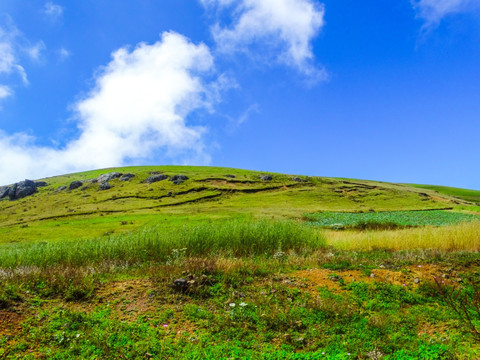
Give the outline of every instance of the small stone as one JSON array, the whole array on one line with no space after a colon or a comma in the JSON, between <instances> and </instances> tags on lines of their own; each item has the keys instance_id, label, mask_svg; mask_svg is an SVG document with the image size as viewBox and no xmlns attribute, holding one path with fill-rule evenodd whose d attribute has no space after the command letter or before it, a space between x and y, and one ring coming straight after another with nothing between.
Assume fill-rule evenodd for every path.
<instances>
[{"instance_id":1,"label":"small stone","mask_svg":"<svg viewBox=\"0 0 480 360\"><path fill-rule=\"evenodd\" d=\"M68 188L67 187L67 186L64 185L59 187L58 186L57 191L62 191Z\"/></svg>"},{"instance_id":2,"label":"small stone","mask_svg":"<svg viewBox=\"0 0 480 360\"><path fill-rule=\"evenodd\" d=\"M163 174L156 174L152 175L145 180L145 182L151 184L157 182L162 181L168 178L168 176Z\"/></svg>"},{"instance_id":3,"label":"small stone","mask_svg":"<svg viewBox=\"0 0 480 360\"><path fill-rule=\"evenodd\" d=\"M70 183L69 188L71 190L73 190L81 187L84 184L80 181L74 181Z\"/></svg>"},{"instance_id":4,"label":"small stone","mask_svg":"<svg viewBox=\"0 0 480 360\"><path fill-rule=\"evenodd\" d=\"M107 190L111 188L111 185L107 182L102 182L99 186L99 190Z\"/></svg>"},{"instance_id":5,"label":"small stone","mask_svg":"<svg viewBox=\"0 0 480 360\"><path fill-rule=\"evenodd\" d=\"M126 173L128 174L123 174L119 179L119 181L130 181L134 176L135 178L135 175L130 173Z\"/></svg>"},{"instance_id":6,"label":"small stone","mask_svg":"<svg viewBox=\"0 0 480 360\"><path fill-rule=\"evenodd\" d=\"M375 278L376 277L375 274L371 273L370 276L370 278Z\"/></svg>"},{"instance_id":7,"label":"small stone","mask_svg":"<svg viewBox=\"0 0 480 360\"><path fill-rule=\"evenodd\" d=\"M266 181L270 181L274 178L270 175L264 175L260 177L261 180Z\"/></svg>"},{"instance_id":8,"label":"small stone","mask_svg":"<svg viewBox=\"0 0 480 360\"><path fill-rule=\"evenodd\" d=\"M420 283L420 279L419 278L415 278L414 281L415 284L419 284Z\"/></svg>"},{"instance_id":9,"label":"small stone","mask_svg":"<svg viewBox=\"0 0 480 360\"><path fill-rule=\"evenodd\" d=\"M188 283L186 279L180 278L181 279L177 279L173 282L173 286L176 290L181 291L185 291L188 287Z\"/></svg>"},{"instance_id":10,"label":"small stone","mask_svg":"<svg viewBox=\"0 0 480 360\"><path fill-rule=\"evenodd\" d=\"M178 185L182 183L187 180L188 180L188 177L185 175L175 175L168 180L171 181L176 185Z\"/></svg>"},{"instance_id":11,"label":"small stone","mask_svg":"<svg viewBox=\"0 0 480 360\"><path fill-rule=\"evenodd\" d=\"M230 178L235 178L235 175L230 174L226 174L228 175L225 175L225 177Z\"/></svg>"}]
</instances>

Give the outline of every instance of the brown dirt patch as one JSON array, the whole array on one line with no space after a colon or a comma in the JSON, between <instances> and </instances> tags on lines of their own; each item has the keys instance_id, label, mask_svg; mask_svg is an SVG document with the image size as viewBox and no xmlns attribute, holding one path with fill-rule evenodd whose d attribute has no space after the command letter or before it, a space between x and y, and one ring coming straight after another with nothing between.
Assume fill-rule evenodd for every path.
<instances>
[{"instance_id":1,"label":"brown dirt patch","mask_svg":"<svg viewBox=\"0 0 480 360\"><path fill-rule=\"evenodd\" d=\"M22 328L21 329L21 324L24 318L24 315L14 311L8 310L0 310L0 336L14 336L21 332Z\"/></svg>"},{"instance_id":2,"label":"brown dirt patch","mask_svg":"<svg viewBox=\"0 0 480 360\"><path fill-rule=\"evenodd\" d=\"M454 283L462 280L454 270L443 268L439 266L430 264L428 265L413 265L402 269L394 270L383 268L374 269L370 271L370 276L359 270L334 271L326 269L313 269L298 271L293 274L294 278L306 280L306 288L311 291L315 291L319 287L326 287L328 290L339 293L344 291L341 286L341 282L348 284L357 281L370 283L377 282L383 282L399 286L404 286L411 289L418 287L422 282L433 282L436 277L447 283Z\"/></svg>"}]
</instances>

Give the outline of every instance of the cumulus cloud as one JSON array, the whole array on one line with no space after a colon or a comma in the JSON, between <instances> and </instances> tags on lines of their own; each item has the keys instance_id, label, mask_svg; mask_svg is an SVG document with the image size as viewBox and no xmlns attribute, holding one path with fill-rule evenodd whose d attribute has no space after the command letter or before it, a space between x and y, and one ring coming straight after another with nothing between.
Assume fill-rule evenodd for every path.
<instances>
[{"instance_id":1,"label":"cumulus cloud","mask_svg":"<svg viewBox=\"0 0 480 360\"><path fill-rule=\"evenodd\" d=\"M44 5L43 9L43 13L48 16L51 20L55 22L56 21L62 16L63 12L63 7L52 2L48 2Z\"/></svg>"},{"instance_id":2,"label":"cumulus cloud","mask_svg":"<svg viewBox=\"0 0 480 360\"><path fill-rule=\"evenodd\" d=\"M205 80L213 72L213 58L208 47L203 44L196 45L178 33L168 32L161 35L161 40L153 44L140 43L134 49L120 48L112 54L112 60L97 74L95 87L73 106L80 135L60 149L36 146L33 138L24 134L7 135L0 133L0 183L6 183L27 177L34 178L68 172L121 165L150 159L154 154L176 162L204 164L209 162L203 139L206 131L205 127L189 125L188 117L196 110L209 109L215 96L210 96L210 88L216 89L219 85L213 80L210 84Z\"/></svg>"},{"instance_id":3,"label":"cumulus cloud","mask_svg":"<svg viewBox=\"0 0 480 360\"><path fill-rule=\"evenodd\" d=\"M480 3L478 0L412 0L412 4L417 12L418 16L425 20L425 28L426 28L438 25L444 17L456 13L468 11L474 7L478 7Z\"/></svg>"},{"instance_id":4,"label":"cumulus cloud","mask_svg":"<svg viewBox=\"0 0 480 360\"><path fill-rule=\"evenodd\" d=\"M212 29L213 36L221 52L232 53L239 51L248 51L249 46L261 45L263 51L267 50L281 62L296 68L306 75L312 77L321 77L326 74L323 70L315 68L312 64L314 57L311 43L324 24L324 6L314 0L200 0L206 8L231 9L233 16L232 24L226 27L216 24Z\"/></svg>"}]
</instances>

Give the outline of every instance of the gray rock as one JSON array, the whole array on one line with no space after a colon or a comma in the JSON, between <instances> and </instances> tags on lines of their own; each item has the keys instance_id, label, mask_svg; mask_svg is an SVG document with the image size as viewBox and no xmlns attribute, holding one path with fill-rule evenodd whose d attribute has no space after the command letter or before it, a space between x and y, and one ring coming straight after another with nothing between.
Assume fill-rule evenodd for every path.
<instances>
[{"instance_id":1,"label":"gray rock","mask_svg":"<svg viewBox=\"0 0 480 360\"><path fill-rule=\"evenodd\" d=\"M229 174L225 175L225 177L230 178L235 178L235 175L234 175Z\"/></svg>"},{"instance_id":2,"label":"gray rock","mask_svg":"<svg viewBox=\"0 0 480 360\"><path fill-rule=\"evenodd\" d=\"M175 175L168 180L172 181L175 185L178 185L182 183L187 180L188 180L188 177L185 175Z\"/></svg>"},{"instance_id":3,"label":"gray rock","mask_svg":"<svg viewBox=\"0 0 480 360\"><path fill-rule=\"evenodd\" d=\"M267 181L271 181L273 179L271 175L264 175L260 177L262 179L260 180Z\"/></svg>"},{"instance_id":4,"label":"gray rock","mask_svg":"<svg viewBox=\"0 0 480 360\"><path fill-rule=\"evenodd\" d=\"M34 182L26 179L26 180L20 182L15 184L11 187L9 192L9 196L11 200L20 199L31 195L37 192L38 191L36 186Z\"/></svg>"},{"instance_id":5,"label":"gray rock","mask_svg":"<svg viewBox=\"0 0 480 360\"><path fill-rule=\"evenodd\" d=\"M9 189L9 191L8 195L10 199L11 200L15 200L16 196L16 191L18 184L17 183L13 184Z\"/></svg>"},{"instance_id":6,"label":"gray rock","mask_svg":"<svg viewBox=\"0 0 480 360\"><path fill-rule=\"evenodd\" d=\"M37 188L39 187L43 187L48 186L47 182L43 181L36 181L35 184Z\"/></svg>"},{"instance_id":7,"label":"gray rock","mask_svg":"<svg viewBox=\"0 0 480 360\"><path fill-rule=\"evenodd\" d=\"M116 178L118 178L123 174L121 174L117 172L110 172L112 173L103 174L97 177L97 181L100 183L107 182Z\"/></svg>"},{"instance_id":8,"label":"gray rock","mask_svg":"<svg viewBox=\"0 0 480 360\"><path fill-rule=\"evenodd\" d=\"M144 181L150 184L157 182L162 181L168 178L168 176L163 174L153 174Z\"/></svg>"},{"instance_id":9,"label":"gray rock","mask_svg":"<svg viewBox=\"0 0 480 360\"><path fill-rule=\"evenodd\" d=\"M0 187L0 199L2 199L8 196L10 189L10 187L6 186L2 187Z\"/></svg>"},{"instance_id":10,"label":"gray rock","mask_svg":"<svg viewBox=\"0 0 480 360\"><path fill-rule=\"evenodd\" d=\"M189 284L187 280L182 278L178 279L177 279L173 282L173 286L175 290L180 291L186 291L189 286Z\"/></svg>"},{"instance_id":11,"label":"gray rock","mask_svg":"<svg viewBox=\"0 0 480 360\"><path fill-rule=\"evenodd\" d=\"M67 186L64 185L59 187L58 186L57 191L62 191L68 188L67 187Z\"/></svg>"},{"instance_id":12,"label":"gray rock","mask_svg":"<svg viewBox=\"0 0 480 360\"><path fill-rule=\"evenodd\" d=\"M292 180L298 182L306 182L306 180L302 179L299 177L293 177Z\"/></svg>"},{"instance_id":13,"label":"gray rock","mask_svg":"<svg viewBox=\"0 0 480 360\"><path fill-rule=\"evenodd\" d=\"M104 181L106 182L101 182L99 186L99 190L107 190L111 188L111 186L108 182Z\"/></svg>"},{"instance_id":14,"label":"gray rock","mask_svg":"<svg viewBox=\"0 0 480 360\"><path fill-rule=\"evenodd\" d=\"M123 174L119 179L119 181L130 181L134 176L135 178L135 175L130 173L126 173L128 174Z\"/></svg>"},{"instance_id":15,"label":"gray rock","mask_svg":"<svg viewBox=\"0 0 480 360\"><path fill-rule=\"evenodd\" d=\"M82 186L84 184L80 181L74 181L70 183L69 188L71 190L77 189L78 188Z\"/></svg>"}]
</instances>

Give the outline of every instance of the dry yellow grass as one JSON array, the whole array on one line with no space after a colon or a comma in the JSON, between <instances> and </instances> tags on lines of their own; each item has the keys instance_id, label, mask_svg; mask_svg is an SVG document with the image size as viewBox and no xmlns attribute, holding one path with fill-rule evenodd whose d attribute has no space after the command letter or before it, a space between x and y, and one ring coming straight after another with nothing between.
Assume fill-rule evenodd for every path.
<instances>
[{"instance_id":1,"label":"dry yellow grass","mask_svg":"<svg viewBox=\"0 0 480 360\"><path fill-rule=\"evenodd\" d=\"M382 249L401 250L424 249L437 249L449 251L480 251L480 221L473 221L455 225L438 227L429 226L423 227L398 230L376 231L364 231L360 232L354 231L328 231L326 234L328 244L340 249L349 250L363 250Z\"/></svg>"}]
</instances>

